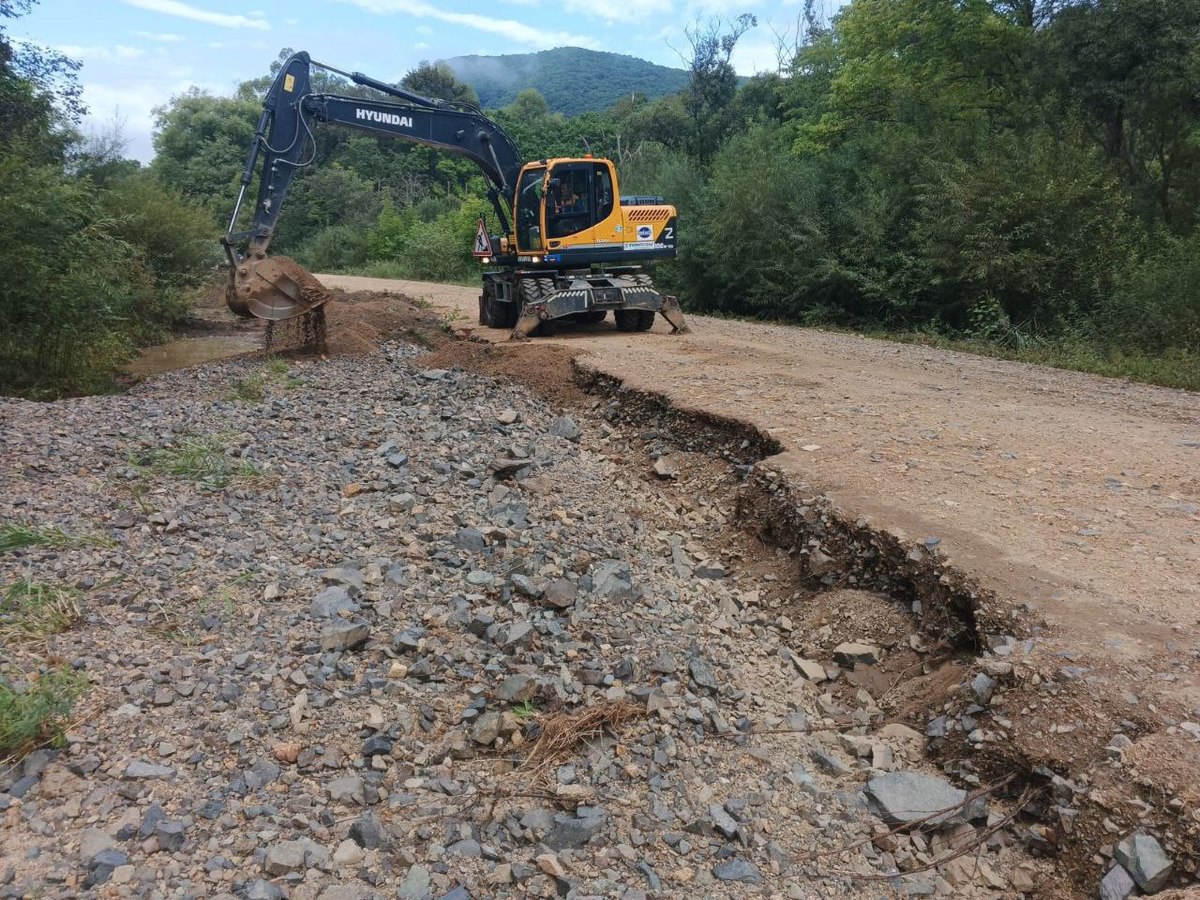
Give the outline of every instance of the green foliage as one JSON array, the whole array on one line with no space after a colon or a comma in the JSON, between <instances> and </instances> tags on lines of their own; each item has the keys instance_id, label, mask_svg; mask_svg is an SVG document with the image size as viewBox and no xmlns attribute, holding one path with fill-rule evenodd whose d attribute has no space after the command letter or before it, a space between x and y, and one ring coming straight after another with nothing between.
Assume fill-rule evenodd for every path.
<instances>
[{"instance_id":1,"label":"green foliage","mask_svg":"<svg viewBox=\"0 0 1200 900\"><path fill-rule=\"evenodd\" d=\"M76 592L68 588L22 579L9 586L0 597L0 644L7 647L44 642L48 637L68 630L81 618L81 610Z\"/></svg>"},{"instance_id":2,"label":"green foliage","mask_svg":"<svg viewBox=\"0 0 1200 900\"><path fill-rule=\"evenodd\" d=\"M422 96L479 106L479 99L474 89L469 85L459 81L450 66L444 61L433 62L421 61L418 66L407 73L401 81L401 86Z\"/></svg>"},{"instance_id":3,"label":"green foliage","mask_svg":"<svg viewBox=\"0 0 1200 900\"><path fill-rule=\"evenodd\" d=\"M474 88L484 108L498 108L512 105L521 89L532 88L545 98L550 110L570 116L606 109L622 98L638 93L651 99L678 92L687 84L687 72L654 64L627 55L567 47L533 53L492 56L463 56L444 61L459 79Z\"/></svg>"},{"instance_id":4,"label":"green foliage","mask_svg":"<svg viewBox=\"0 0 1200 900\"><path fill-rule=\"evenodd\" d=\"M173 444L130 459L134 465L153 473L192 481L205 488L212 490L222 489L236 478L252 478L261 474L261 470L252 462L234 459L226 455L224 446L218 437L211 435L181 434ZM248 399L256 399L252 394Z\"/></svg>"},{"instance_id":5,"label":"green foliage","mask_svg":"<svg viewBox=\"0 0 1200 900\"><path fill-rule=\"evenodd\" d=\"M479 265L471 252L478 219L487 215L491 209L485 200L478 198L455 203L433 204L433 210L443 209L431 218L425 220L413 207L399 212L390 202L386 204L368 238L367 244L371 262L390 264L394 273L401 277L429 280L454 281L478 279Z\"/></svg>"},{"instance_id":6,"label":"green foliage","mask_svg":"<svg viewBox=\"0 0 1200 900\"><path fill-rule=\"evenodd\" d=\"M73 536L54 526L39 526L26 522L10 522L0 525L0 553L31 547L45 547L49 549L66 549L93 546L114 546L114 542L105 536L96 534Z\"/></svg>"},{"instance_id":7,"label":"green foliage","mask_svg":"<svg viewBox=\"0 0 1200 900\"><path fill-rule=\"evenodd\" d=\"M0 676L0 757L16 757L45 745L58 746L62 743L66 721L76 701L86 688L86 679L66 669L52 671L24 685L16 685Z\"/></svg>"},{"instance_id":8,"label":"green foliage","mask_svg":"<svg viewBox=\"0 0 1200 900\"><path fill-rule=\"evenodd\" d=\"M164 183L193 199L227 215L232 208L238 181L262 110L260 102L249 98L227 98L215 97L193 87L183 94L172 98L170 103L155 110L156 126L154 137L155 159L151 167Z\"/></svg>"},{"instance_id":9,"label":"green foliage","mask_svg":"<svg viewBox=\"0 0 1200 900\"><path fill-rule=\"evenodd\" d=\"M295 250L295 258L312 271L323 272L347 271L363 265L368 261L368 234L363 227L340 224L326 227L312 236L303 244Z\"/></svg>"},{"instance_id":10,"label":"green foliage","mask_svg":"<svg viewBox=\"0 0 1200 900\"><path fill-rule=\"evenodd\" d=\"M1148 354L1156 354L1166 350L1200 356L1200 230L1186 238L1178 238L1166 233L1156 234L1152 243L1155 249L1129 273L1119 288L1102 300L1096 319L1099 343L1113 349L1125 348Z\"/></svg>"}]
</instances>

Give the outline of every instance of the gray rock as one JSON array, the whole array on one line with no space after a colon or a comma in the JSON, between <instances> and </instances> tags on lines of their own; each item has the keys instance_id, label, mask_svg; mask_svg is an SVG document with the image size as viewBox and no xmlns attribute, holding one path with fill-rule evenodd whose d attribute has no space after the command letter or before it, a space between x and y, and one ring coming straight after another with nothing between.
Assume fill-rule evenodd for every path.
<instances>
[{"instance_id":1,"label":"gray rock","mask_svg":"<svg viewBox=\"0 0 1200 900\"><path fill-rule=\"evenodd\" d=\"M365 585L363 576L361 571L352 565L344 565L322 570L319 573L322 579L327 582L342 585L356 592L361 592Z\"/></svg>"},{"instance_id":2,"label":"gray rock","mask_svg":"<svg viewBox=\"0 0 1200 900\"><path fill-rule=\"evenodd\" d=\"M857 664L872 665L878 662L881 658L880 650L873 646L856 642L845 642L834 648L834 659L839 665L851 668Z\"/></svg>"},{"instance_id":3,"label":"gray rock","mask_svg":"<svg viewBox=\"0 0 1200 900\"><path fill-rule=\"evenodd\" d=\"M848 775L853 769L839 757L818 747L811 747L810 752L810 757L819 767L836 776Z\"/></svg>"},{"instance_id":4,"label":"gray rock","mask_svg":"<svg viewBox=\"0 0 1200 900\"><path fill-rule=\"evenodd\" d=\"M983 673L978 673L971 682L970 687L971 693L978 704L986 705L990 702L996 683L995 679Z\"/></svg>"},{"instance_id":5,"label":"gray rock","mask_svg":"<svg viewBox=\"0 0 1200 900\"><path fill-rule=\"evenodd\" d=\"M128 864L129 858L124 852L112 848L102 850L95 855L88 864L87 875L83 883L84 888L96 887L109 881L115 869Z\"/></svg>"},{"instance_id":6,"label":"gray rock","mask_svg":"<svg viewBox=\"0 0 1200 900\"><path fill-rule=\"evenodd\" d=\"M468 838L458 841L446 848L446 852L448 856L458 856L466 858L479 858L482 854L482 850L480 844L473 839Z\"/></svg>"},{"instance_id":7,"label":"gray rock","mask_svg":"<svg viewBox=\"0 0 1200 900\"><path fill-rule=\"evenodd\" d=\"M365 803L364 794L364 783L362 777L356 774L350 774L331 780L326 787L332 801L349 804L353 803L361 805Z\"/></svg>"},{"instance_id":8,"label":"gray rock","mask_svg":"<svg viewBox=\"0 0 1200 900\"><path fill-rule=\"evenodd\" d=\"M562 417L553 421L548 430L550 434L576 443L582 435L582 431L573 419L569 417Z\"/></svg>"},{"instance_id":9,"label":"gray rock","mask_svg":"<svg viewBox=\"0 0 1200 900\"><path fill-rule=\"evenodd\" d=\"M702 657L692 657L688 662L689 671L693 680L697 686L703 689L715 692L719 687L712 665Z\"/></svg>"},{"instance_id":10,"label":"gray rock","mask_svg":"<svg viewBox=\"0 0 1200 900\"><path fill-rule=\"evenodd\" d=\"M165 821L157 824L154 833L160 848L169 852L175 852L181 850L186 839L186 826L180 821Z\"/></svg>"},{"instance_id":11,"label":"gray rock","mask_svg":"<svg viewBox=\"0 0 1200 900\"><path fill-rule=\"evenodd\" d=\"M728 838L734 838L737 834L739 830L739 823L721 806L713 803L709 808L709 816L716 829Z\"/></svg>"},{"instance_id":12,"label":"gray rock","mask_svg":"<svg viewBox=\"0 0 1200 900\"><path fill-rule=\"evenodd\" d=\"M367 623L360 620L353 621L342 620L333 623L322 630L320 641L320 649L327 652L351 650L366 643L370 636L370 627Z\"/></svg>"},{"instance_id":13,"label":"gray rock","mask_svg":"<svg viewBox=\"0 0 1200 900\"><path fill-rule=\"evenodd\" d=\"M116 840L107 833L97 828L87 828L81 835L79 856L81 864L87 866L95 856L104 850L116 847Z\"/></svg>"},{"instance_id":14,"label":"gray rock","mask_svg":"<svg viewBox=\"0 0 1200 900\"><path fill-rule=\"evenodd\" d=\"M478 529L471 527L464 527L457 532L454 539L454 544L459 548L471 552L479 552L485 550L487 546L487 541L483 534Z\"/></svg>"},{"instance_id":15,"label":"gray rock","mask_svg":"<svg viewBox=\"0 0 1200 900\"><path fill-rule=\"evenodd\" d=\"M175 770L170 767L146 762L142 760L134 759L127 766L123 776L128 779L140 779L163 778L175 775Z\"/></svg>"},{"instance_id":16,"label":"gray rock","mask_svg":"<svg viewBox=\"0 0 1200 900\"><path fill-rule=\"evenodd\" d=\"M354 822L349 829L349 837L362 847L366 849L372 849L380 847L384 841L384 832L378 817L373 813L367 813Z\"/></svg>"},{"instance_id":17,"label":"gray rock","mask_svg":"<svg viewBox=\"0 0 1200 900\"><path fill-rule=\"evenodd\" d=\"M508 677L497 687L497 698L502 701L510 703L522 703L532 699L536 694L538 687L537 681L532 677L522 672Z\"/></svg>"},{"instance_id":18,"label":"gray rock","mask_svg":"<svg viewBox=\"0 0 1200 900\"><path fill-rule=\"evenodd\" d=\"M981 798L964 808L959 808L966 798L966 792L954 787L944 779L918 772L892 772L872 779L867 783L866 794L885 821L892 825L910 824L945 809L945 814L931 817L924 827L935 826L970 820L986 813L986 800Z\"/></svg>"},{"instance_id":19,"label":"gray rock","mask_svg":"<svg viewBox=\"0 0 1200 900\"><path fill-rule=\"evenodd\" d=\"M412 865L398 889L398 900L428 900L432 897L431 876L428 870L419 865Z\"/></svg>"},{"instance_id":20,"label":"gray rock","mask_svg":"<svg viewBox=\"0 0 1200 900\"><path fill-rule=\"evenodd\" d=\"M510 582L517 593L532 600L540 600L545 592L540 588L527 576L516 573L510 576Z\"/></svg>"},{"instance_id":21,"label":"gray rock","mask_svg":"<svg viewBox=\"0 0 1200 900\"><path fill-rule=\"evenodd\" d=\"M245 895L246 900L283 900L287 895L282 889L273 883L264 879L257 879L246 888Z\"/></svg>"},{"instance_id":22,"label":"gray rock","mask_svg":"<svg viewBox=\"0 0 1200 900\"><path fill-rule=\"evenodd\" d=\"M604 599L618 602L632 600L636 598L629 565L622 561L614 559L606 559L598 562L592 567L591 576L595 593Z\"/></svg>"},{"instance_id":23,"label":"gray rock","mask_svg":"<svg viewBox=\"0 0 1200 900\"><path fill-rule=\"evenodd\" d=\"M713 867L712 874L721 881L734 882L741 882L757 884L762 882L762 877L757 867L751 863L739 857L735 857Z\"/></svg>"},{"instance_id":24,"label":"gray rock","mask_svg":"<svg viewBox=\"0 0 1200 900\"><path fill-rule=\"evenodd\" d=\"M548 584L543 593L542 599L546 605L562 609L568 608L575 602L578 592L576 584L568 579L560 578L552 581Z\"/></svg>"},{"instance_id":25,"label":"gray rock","mask_svg":"<svg viewBox=\"0 0 1200 900\"><path fill-rule=\"evenodd\" d=\"M329 858L329 852L325 847L307 838L280 842L268 848L264 861L264 870L271 875L278 876L300 871L325 864Z\"/></svg>"},{"instance_id":26,"label":"gray rock","mask_svg":"<svg viewBox=\"0 0 1200 900\"><path fill-rule=\"evenodd\" d=\"M602 813L596 808L587 808L591 811L586 815L573 815L565 812L554 816L550 829L543 839L543 843L552 850L575 849L583 848L602 828L604 820Z\"/></svg>"},{"instance_id":27,"label":"gray rock","mask_svg":"<svg viewBox=\"0 0 1200 900\"><path fill-rule=\"evenodd\" d=\"M1099 892L1100 900L1125 900L1136 893L1136 886L1133 879L1125 868L1119 864L1115 864L1104 876L1099 886Z\"/></svg>"},{"instance_id":28,"label":"gray rock","mask_svg":"<svg viewBox=\"0 0 1200 900\"><path fill-rule=\"evenodd\" d=\"M331 585L314 597L311 603L311 615L315 618L332 618L343 613L357 613L361 607L351 598L348 589L339 585Z\"/></svg>"},{"instance_id":29,"label":"gray rock","mask_svg":"<svg viewBox=\"0 0 1200 900\"><path fill-rule=\"evenodd\" d=\"M166 820L166 815L160 803L154 802L147 809L143 816L137 832L140 839L144 839L153 835L158 824Z\"/></svg>"},{"instance_id":30,"label":"gray rock","mask_svg":"<svg viewBox=\"0 0 1200 900\"><path fill-rule=\"evenodd\" d=\"M661 674L674 674L678 668L678 662L675 656L665 650L658 653L654 660L648 665L649 671Z\"/></svg>"},{"instance_id":31,"label":"gray rock","mask_svg":"<svg viewBox=\"0 0 1200 900\"><path fill-rule=\"evenodd\" d=\"M502 718L500 713L495 711L489 711L482 714L473 725L470 732L471 739L478 744L489 746L499 737Z\"/></svg>"},{"instance_id":32,"label":"gray rock","mask_svg":"<svg viewBox=\"0 0 1200 900\"><path fill-rule=\"evenodd\" d=\"M1123 840L1116 846L1114 855L1118 863L1125 867L1139 887L1147 893L1154 893L1164 888L1173 871L1173 862L1166 854L1157 839L1143 832L1136 832Z\"/></svg>"}]
</instances>

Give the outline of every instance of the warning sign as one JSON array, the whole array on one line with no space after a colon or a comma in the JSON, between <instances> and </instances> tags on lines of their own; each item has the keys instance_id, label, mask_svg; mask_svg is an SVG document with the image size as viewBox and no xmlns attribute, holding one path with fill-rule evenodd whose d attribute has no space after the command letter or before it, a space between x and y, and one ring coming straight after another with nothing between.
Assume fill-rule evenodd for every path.
<instances>
[{"instance_id":1,"label":"warning sign","mask_svg":"<svg viewBox=\"0 0 1200 900\"><path fill-rule=\"evenodd\" d=\"M487 233L484 220L480 217L478 224L472 253L477 257L487 257L492 254L492 250L489 237Z\"/></svg>"}]
</instances>

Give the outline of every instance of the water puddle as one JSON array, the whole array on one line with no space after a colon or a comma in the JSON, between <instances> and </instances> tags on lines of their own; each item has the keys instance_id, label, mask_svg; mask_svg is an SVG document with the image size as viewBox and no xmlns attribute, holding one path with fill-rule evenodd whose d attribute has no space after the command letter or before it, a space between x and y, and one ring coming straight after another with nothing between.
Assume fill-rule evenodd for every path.
<instances>
[{"instance_id":1,"label":"water puddle","mask_svg":"<svg viewBox=\"0 0 1200 900\"><path fill-rule=\"evenodd\" d=\"M257 332L241 334L182 338L163 344L145 348L137 359L133 360L128 367L128 373L138 379L165 372L211 361L229 358L244 353L262 349L262 335Z\"/></svg>"}]
</instances>

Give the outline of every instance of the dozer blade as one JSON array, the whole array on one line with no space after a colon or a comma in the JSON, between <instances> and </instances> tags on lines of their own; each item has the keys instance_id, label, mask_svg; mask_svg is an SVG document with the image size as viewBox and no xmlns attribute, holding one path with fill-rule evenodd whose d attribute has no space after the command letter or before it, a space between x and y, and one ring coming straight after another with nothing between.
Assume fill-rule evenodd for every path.
<instances>
[{"instance_id":1,"label":"dozer blade","mask_svg":"<svg viewBox=\"0 0 1200 900\"><path fill-rule=\"evenodd\" d=\"M328 302L332 297L325 287L301 265L286 257L272 257L259 259L244 259L233 269L227 292L227 305L238 316L249 318L255 317L275 321L290 319L312 311Z\"/></svg>"}]
</instances>

